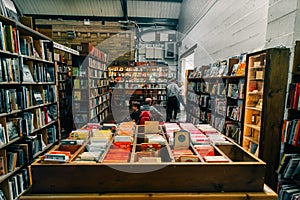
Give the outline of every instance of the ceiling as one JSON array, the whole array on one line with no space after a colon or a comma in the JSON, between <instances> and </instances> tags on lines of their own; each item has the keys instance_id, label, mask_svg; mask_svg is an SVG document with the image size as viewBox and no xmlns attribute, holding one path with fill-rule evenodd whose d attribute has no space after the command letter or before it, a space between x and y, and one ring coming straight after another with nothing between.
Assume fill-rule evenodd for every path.
<instances>
[{"instance_id":1,"label":"ceiling","mask_svg":"<svg viewBox=\"0 0 300 200\"><path fill-rule=\"evenodd\" d=\"M24 15L29 15L36 19L49 19L82 20L111 21L130 22L132 21L136 23L140 26L151 26L155 25L160 26L167 26L176 29L178 24L178 18L179 18L182 0L29 0L13 0L19 12Z\"/></svg>"}]
</instances>

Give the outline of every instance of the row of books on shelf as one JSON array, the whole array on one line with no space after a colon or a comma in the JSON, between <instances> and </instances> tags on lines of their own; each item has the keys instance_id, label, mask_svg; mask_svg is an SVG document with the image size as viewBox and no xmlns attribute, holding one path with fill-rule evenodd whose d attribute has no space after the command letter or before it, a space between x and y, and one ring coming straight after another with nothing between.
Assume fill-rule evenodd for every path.
<instances>
[{"instance_id":1,"label":"row of books on shelf","mask_svg":"<svg viewBox=\"0 0 300 200\"><path fill-rule=\"evenodd\" d=\"M107 86L109 85L109 81L106 79L99 79L101 80L93 79L89 79L89 86L92 87L100 87Z\"/></svg>"},{"instance_id":2,"label":"row of books on shelf","mask_svg":"<svg viewBox=\"0 0 300 200\"><path fill-rule=\"evenodd\" d=\"M91 45L89 45L89 55L94 57L97 58L103 62L107 62L108 60L108 54L98 49L98 48Z\"/></svg>"},{"instance_id":3,"label":"row of books on shelf","mask_svg":"<svg viewBox=\"0 0 300 200\"><path fill-rule=\"evenodd\" d=\"M239 81L241 82L238 84L228 84L227 93L227 97L229 97L235 99L243 99L244 97L244 82Z\"/></svg>"},{"instance_id":4,"label":"row of books on shelf","mask_svg":"<svg viewBox=\"0 0 300 200\"><path fill-rule=\"evenodd\" d=\"M100 96L98 95L106 94L108 91L108 85L107 87L103 87L95 88L90 89L90 98Z\"/></svg>"},{"instance_id":5,"label":"row of books on shelf","mask_svg":"<svg viewBox=\"0 0 300 200\"><path fill-rule=\"evenodd\" d=\"M229 106L231 105L227 106L227 110L226 115L229 119L236 121L241 121L242 119L242 112L243 110L242 105L236 106L238 105Z\"/></svg>"},{"instance_id":6,"label":"row of books on shelf","mask_svg":"<svg viewBox=\"0 0 300 200\"><path fill-rule=\"evenodd\" d=\"M300 154L292 153L284 153L280 161L279 166L277 170L278 176L279 174L280 179L298 179L300 178L299 174L300 170Z\"/></svg>"},{"instance_id":7,"label":"row of books on shelf","mask_svg":"<svg viewBox=\"0 0 300 200\"><path fill-rule=\"evenodd\" d=\"M110 94L108 93L106 94L104 94L100 96L95 97L95 98L89 100L90 109L91 108L95 107L109 100L110 98Z\"/></svg>"},{"instance_id":8,"label":"row of books on shelf","mask_svg":"<svg viewBox=\"0 0 300 200\"><path fill-rule=\"evenodd\" d=\"M2 22L0 22L0 46L1 50L6 51L13 53L19 53L19 49L18 34L19 34L17 29L11 25L7 24L2 24Z\"/></svg>"},{"instance_id":9,"label":"row of books on shelf","mask_svg":"<svg viewBox=\"0 0 300 200\"><path fill-rule=\"evenodd\" d=\"M189 78L206 78L215 77L234 76L243 76L245 75L245 71L246 63L243 61L237 63L230 67L228 62L226 61L220 61L215 63L204 66L196 67L195 70L188 75Z\"/></svg>"},{"instance_id":10,"label":"row of books on shelf","mask_svg":"<svg viewBox=\"0 0 300 200\"><path fill-rule=\"evenodd\" d=\"M62 64L61 63L58 67L58 73L67 73L68 72L70 68L66 65ZM76 69L78 69L77 67Z\"/></svg>"},{"instance_id":11,"label":"row of books on shelf","mask_svg":"<svg viewBox=\"0 0 300 200\"><path fill-rule=\"evenodd\" d=\"M48 61L53 61L52 49L52 45L50 41L48 40L35 40L30 36L20 36L20 51L22 55L33 57Z\"/></svg>"},{"instance_id":12,"label":"row of books on shelf","mask_svg":"<svg viewBox=\"0 0 300 200\"><path fill-rule=\"evenodd\" d=\"M284 120L283 123L282 130L281 141L289 144L295 146L299 146L300 144L299 129L300 131L300 119L295 119L291 120Z\"/></svg>"},{"instance_id":13,"label":"row of books on shelf","mask_svg":"<svg viewBox=\"0 0 300 200\"><path fill-rule=\"evenodd\" d=\"M108 109L110 104L108 103L110 102L104 102L104 103L100 105L97 107L90 109L90 118L92 119L99 115L103 112L107 110Z\"/></svg>"},{"instance_id":14,"label":"row of books on shelf","mask_svg":"<svg viewBox=\"0 0 300 200\"><path fill-rule=\"evenodd\" d=\"M18 110L29 108L32 106L39 105L56 102L56 94L55 85L47 85L49 86L45 86L42 88L32 88L24 86L23 87L22 85L20 89L0 89L0 113L9 113L13 111Z\"/></svg>"},{"instance_id":15,"label":"row of books on shelf","mask_svg":"<svg viewBox=\"0 0 300 200\"><path fill-rule=\"evenodd\" d=\"M159 72L168 73L169 70L168 67L160 66L129 66L125 67L119 66L115 66L111 67L111 66L108 68L109 72L113 73L116 72L116 73L121 72L125 72L123 73L130 72Z\"/></svg>"},{"instance_id":16,"label":"row of books on shelf","mask_svg":"<svg viewBox=\"0 0 300 200\"><path fill-rule=\"evenodd\" d=\"M86 90L73 90L73 100L77 101L88 100L88 91Z\"/></svg>"},{"instance_id":17,"label":"row of books on shelf","mask_svg":"<svg viewBox=\"0 0 300 200\"><path fill-rule=\"evenodd\" d=\"M26 164L32 161L37 153L41 151L49 144L57 142L56 130L56 126L54 124L46 129L35 135L28 135L25 137L20 135L20 131L18 127L22 126L21 120L15 118L13 121L8 121L6 124L8 134L7 137L7 143L3 143L3 140L5 140L6 135L4 131L4 127L0 124L0 130L1 136L0 134L1 143L6 144L19 138L18 141L8 145L7 147L0 150L0 160L7 164L7 167L1 169L5 171L0 174L3 175L12 172L18 167L21 167ZM2 156L6 154L6 157Z\"/></svg>"},{"instance_id":18,"label":"row of books on shelf","mask_svg":"<svg viewBox=\"0 0 300 200\"><path fill-rule=\"evenodd\" d=\"M239 80L239 83L230 83L226 84L222 82L216 81L210 82L210 81L190 82L189 81L188 90L193 91L195 91L197 93L209 93L212 95L228 95L226 96L231 98L238 99L243 99L244 97L244 80Z\"/></svg>"},{"instance_id":19,"label":"row of books on shelf","mask_svg":"<svg viewBox=\"0 0 300 200\"><path fill-rule=\"evenodd\" d=\"M11 25L0 22L0 48L1 50L32 57L39 58L45 60L51 61L53 60L52 55L51 45L50 41L46 40L34 39L31 36L27 36L19 35L19 30Z\"/></svg>"},{"instance_id":20,"label":"row of books on shelf","mask_svg":"<svg viewBox=\"0 0 300 200\"><path fill-rule=\"evenodd\" d=\"M296 110L300 110L300 103L299 99L300 91L300 83L290 83L289 85L288 96L287 101L286 108L288 108Z\"/></svg>"},{"instance_id":21,"label":"row of books on shelf","mask_svg":"<svg viewBox=\"0 0 300 200\"><path fill-rule=\"evenodd\" d=\"M225 125L225 117L215 116L216 115L211 115L211 123L210 121L211 126L216 128L218 131L222 133L224 131Z\"/></svg>"},{"instance_id":22,"label":"row of books on shelf","mask_svg":"<svg viewBox=\"0 0 300 200\"><path fill-rule=\"evenodd\" d=\"M54 61L62 62L58 64L63 66L63 65L67 66L65 65L70 63L66 63L71 60L72 57L71 54L64 54L60 52L60 53L55 52L53 53ZM55 48L57 48L56 46Z\"/></svg>"},{"instance_id":23,"label":"row of books on shelf","mask_svg":"<svg viewBox=\"0 0 300 200\"><path fill-rule=\"evenodd\" d=\"M8 179L8 191L6 194L4 191L0 190L0 198L5 200L6 199L18 199L25 191L29 189L31 183L30 182L30 177L28 168L23 168L14 175Z\"/></svg>"},{"instance_id":24,"label":"row of books on shelf","mask_svg":"<svg viewBox=\"0 0 300 200\"><path fill-rule=\"evenodd\" d=\"M74 79L73 83L74 82L73 88L76 89L86 89L88 85L86 84L88 84L88 80L86 79Z\"/></svg>"},{"instance_id":25,"label":"row of books on shelf","mask_svg":"<svg viewBox=\"0 0 300 200\"><path fill-rule=\"evenodd\" d=\"M54 67L52 66L48 66L47 64L37 63L32 64L28 65L23 63L22 58L21 61L17 58L1 58L0 63L0 82L27 82L31 83L38 82L55 82L55 74Z\"/></svg>"},{"instance_id":26,"label":"row of books on shelf","mask_svg":"<svg viewBox=\"0 0 300 200\"><path fill-rule=\"evenodd\" d=\"M89 77L96 78L107 78L108 76L107 77L107 72L105 71L96 70L92 68L89 70Z\"/></svg>"},{"instance_id":27,"label":"row of books on shelf","mask_svg":"<svg viewBox=\"0 0 300 200\"><path fill-rule=\"evenodd\" d=\"M88 57L88 67L90 67L94 69L101 70L103 71L106 70L106 64L97 60L94 59L90 57Z\"/></svg>"},{"instance_id":28,"label":"row of books on shelf","mask_svg":"<svg viewBox=\"0 0 300 200\"><path fill-rule=\"evenodd\" d=\"M237 142L240 143L241 137L241 128L239 124L234 122L226 122L225 127L224 134L228 137L233 139Z\"/></svg>"},{"instance_id":29,"label":"row of books on shelf","mask_svg":"<svg viewBox=\"0 0 300 200\"><path fill-rule=\"evenodd\" d=\"M97 123L101 122L108 116L109 112L109 107L101 107L103 108L101 112L99 113L98 114L96 110L96 114L92 117L89 118L89 114L91 113L85 112L76 112L72 115L75 117L73 117L75 125L75 126L79 128L80 127L87 124L88 122L92 122Z\"/></svg>"},{"instance_id":30,"label":"row of books on shelf","mask_svg":"<svg viewBox=\"0 0 300 200\"><path fill-rule=\"evenodd\" d=\"M119 82L115 84L114 83L114 88L123 89L148 89L145 86L145 82L147 82L146 79L145 81L135 82L137 83L123 82Z\"/></svg>"},{"instance_id":31,"label":"row of books on shelf","mask_svg":"<svg viewBox=\"0 0 300 200\"><path fill-rule=\"evenodd\" d=\"M51 106L35 109L30 112L24 112L23 111L22 116L16 117L1 118L0 129L1 133L0 142L2 145L10 142L19 137L26 136L30 135L32 133L36 130L42 128L46 125L53 121L57 120L57 107L54 105Z\"/></svg>"},{"instance_id":32,"label":"row of books on shelf","mask_svg":"<svg viewBox=\"0 0 300 200\"><path fill-rule=\"evenodd\" d=\"M86 77L87 75L87 68L83 68L82 66L78 67L77 66L73 66L72 69L72 76L75 77Z\"/></svg>"},{"instance_id":33,"label":"row of books on shelf","mask_svg":"<svg viewBox=\"0 0 300 200\"><path fill-rule=\"evenodd\" d=\"M226 116L227 106L227 100L223 98L213 98L215 99L211 99L211 105L212 113L215 115L223 116L224 117Z\"/></svg>"},{"instance_id":34,"label":"row of books on shelf","mask_svg":"<svg viewBox=\"0 0 300 200\"><path fill-rule=\"evenodd\" d=\"M280 182L278 188L278 200L295 200L299 199L300 195L300 192L299 185L293 182L287 181L278 181Z\"/></svg>"}]
</instances>

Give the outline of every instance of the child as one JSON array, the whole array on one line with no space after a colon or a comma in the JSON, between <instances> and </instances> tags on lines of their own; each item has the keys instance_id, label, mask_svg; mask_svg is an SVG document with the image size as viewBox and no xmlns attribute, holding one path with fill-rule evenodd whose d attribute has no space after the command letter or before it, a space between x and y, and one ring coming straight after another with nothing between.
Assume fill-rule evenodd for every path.
<instances>
[{"instance_id":1,"label":"child","mask_svg":"<svg viewBox=\"0 0 300 200\"><path fill-rule=\"evenodd\" d=\"M132 109L133 111L130 115L131 119L137 124L139 124L141 111L140 112L139 105L140 104L134 103L132 105Z\"/></svg>"}]
</instances>

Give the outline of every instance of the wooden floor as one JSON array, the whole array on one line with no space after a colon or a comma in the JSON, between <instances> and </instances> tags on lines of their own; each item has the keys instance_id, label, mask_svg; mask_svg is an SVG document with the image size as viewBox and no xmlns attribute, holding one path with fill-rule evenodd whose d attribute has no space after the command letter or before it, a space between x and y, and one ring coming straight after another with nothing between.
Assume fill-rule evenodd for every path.
<instances>
[{"instance_id":1,"label":"wooden floor","mask_svg":"<svg viewBox=\"0 0 300 200\"><path fill-rule=\"evenodd\" d=\"M264 192L249 192L245 193L241 192L219 193L139 193L134 193L102 194L29 194L25 195L20 198L22 200L30 200L28 199L37 200L62 199L77 200L92 200L96 199L107 200L150 200L167 200L165 199L172 200L277 200L277 194L265 185L264 188Z\"/></svg>"}]
</instances>

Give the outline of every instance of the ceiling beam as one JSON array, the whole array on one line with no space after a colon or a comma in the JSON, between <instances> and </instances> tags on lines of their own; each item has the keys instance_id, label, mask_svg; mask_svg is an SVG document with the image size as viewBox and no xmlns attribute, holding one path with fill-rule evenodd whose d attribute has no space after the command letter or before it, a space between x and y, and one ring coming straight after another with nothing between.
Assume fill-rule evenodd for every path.
<instances>
[{"instance_id":1,"label":"ceiling beam","mask_svg":"<svg viewBox=\"0 0 300 200\"><path fill-rule=\"evenodd\" d=\"M178 19L170 18L159 18L143 17L129 17L129 20L134 21L138 24L140 24L147 23L155 25L162 24L169 26L177 26L178 22Z\"/></svg>"},{"instance_id":2,"label":"ceiling beam","mask_svg":"<svg viewBox=\"0 0 300 200\"><path fill-rule=\"evenodd\" d=\"M77 16L65 15L28 15L31 16L34 20L37 19L43 19L64 20L68 20L85 21L83 20L88 19L91 21L105 21L116 22L124 20L124 18L122 17L111 17L91 16L81 16L75 15ZM141 27L158 26L162 26L167 27L173 30L176 30L177 28L178 23L178 19L155 18L141 17L128 17L128 20L133 21Z\"/></svg>"},{"instance_id":3,"label":"ceiling beam","mask_svg":"<svg viewBox=\"0 0 300 200\"><path fill-rule=\"evenodd\" d=\"M123 13L123 17L126 21L128 18L128 13L127 4L127 0L120 0L121 2L122 9Z\"/></svg>"}]
</instances>

